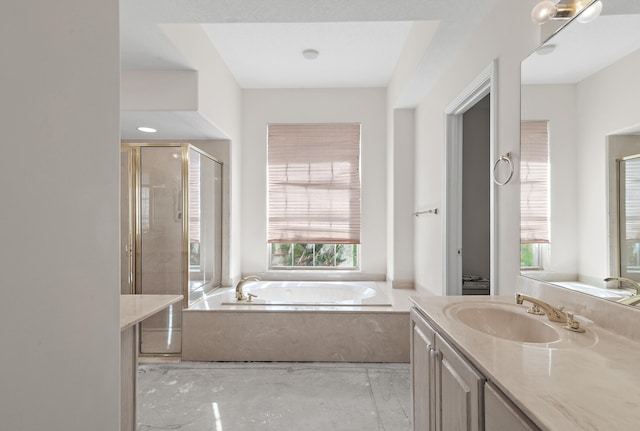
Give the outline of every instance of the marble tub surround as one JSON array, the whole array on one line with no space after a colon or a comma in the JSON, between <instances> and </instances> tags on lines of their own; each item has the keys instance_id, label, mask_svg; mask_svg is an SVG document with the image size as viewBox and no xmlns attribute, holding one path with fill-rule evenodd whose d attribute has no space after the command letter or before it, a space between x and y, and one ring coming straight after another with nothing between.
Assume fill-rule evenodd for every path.
<instances>
[{"instance_id":1,"label":"marble tub surround","mask_svg":"<svg viewBox=\"0 0 640 431\"><path fill-rule=\"evenodd\" d=\"M614 301L598 298L591 295L564 288L542 281L520 276L517 281L517 291L540 299L553 305L563 305L566 310L574 312L586 325L594 324L601 328L609 330L617 334L640 342L640 307L635 307L619 304Z\"/></svg>"},{"instance_id":2,"label":"marble tub surround","mask_svg":"<svg viewBox=\"0 0 640 431\"><path fill-rule=\"evenodd\" d=\"M324 362L409 362L409 324L410 294L416 291L387 289L391 299L391 306L368 306L248 305L222 305L223 295L211 295L183 312L183 359L190 361L285 361Z\"/></svg>"},{"instance_id":3,"label":"marble tub surround","mask_svg":"<svg viewBox=\"0 0 640 431\"><path fill-rule=\"evenodd\" d=\"M146 431L176 429L187 431L284 431L293 430L316 431L369 431L374 430L411 431L410 373L408 364L250 363L221 363L183 362L170 365L143 365L139 371L139 429Z\"/></svg>"},{"instance_id":4,"label":"marble tub surround","mask_svg":"<svg viewBox=\"0 0 640 431\"><path fill-rule=\"evenodd\" d=\"M636 429L640 419L640 377L637 372L637 365L640 361L640 342L619 335L592 322L586 322L586 334L577 334L561 329L562 323L549 322L545 316L538 316L552 326L556 326L563 341L554 343L524 343L491 336L473 329L454 318L447 310L459 303L482 304L493 303L508 304L525 314L529 304L517 305L513 296L498 297L443 297L413 298L416 309L440 332L490 381L506 394L540 429L548 431L619 430Z\"/></svg>"},{"instance_id":5,"label":"marble tub surround","mask_svg":"<svg viewBox=\"0 0 640 431\"><path fill-rule=\"evenodd\" d=\"M329 311L299 310L290 311L260 310L253 309L248 311L184 311L183 316L183 359L190 361L278 361L325 362L409 362L409 312Z\"/></svg>"}]
</instances>

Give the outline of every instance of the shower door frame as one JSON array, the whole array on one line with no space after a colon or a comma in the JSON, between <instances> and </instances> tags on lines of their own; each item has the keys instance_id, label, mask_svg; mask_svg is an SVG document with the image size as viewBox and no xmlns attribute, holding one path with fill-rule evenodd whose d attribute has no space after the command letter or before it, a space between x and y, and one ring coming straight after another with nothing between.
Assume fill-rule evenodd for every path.
<instances>
[{"instance_id":1,"label":"shower door frame","mask_svg":"<svg viewBox=\"0 0 640 431\"><path fill-rule=\"evenodd\" d=\"M129 192L129 246L120 252L129 253L129 274L130 294L142 294L142 258L141 254L142 246L142 197L141 188L142 184L141 173L141 149L147 147L172 147L180 149L181 161L181 188L182 192L181 201L181 253L182 271L181 278L182 309L188 308L190 301L190 256L189 233L189 150L193 150L205 157L219 164L222 170L224 166L223 162L190 143L184 142L123 142L121 144L121 152L127 151L129 158L129 183L134 193ZM180 356L182 353L142 353L142 336L139 336L138 347L140 356L161 356L165 357ZM222 195L220 198L221 212L225 202ZM217 258L222 269L222 257L221 252ZM213 286L212 289L220 286Z\"/></svg>"}]
</instances>

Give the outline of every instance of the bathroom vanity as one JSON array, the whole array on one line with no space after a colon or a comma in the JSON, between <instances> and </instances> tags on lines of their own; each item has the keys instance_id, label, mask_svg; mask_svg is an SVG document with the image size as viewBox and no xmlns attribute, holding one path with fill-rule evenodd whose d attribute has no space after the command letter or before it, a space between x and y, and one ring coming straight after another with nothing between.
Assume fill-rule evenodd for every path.
<instances>
[{"instance_id":1,"label":"bathroom vanity","mask_svg":"<svg viewBox=\"0 0 640 431\"><path fill-rule=\"evenodd\" d=\"M549 321L546 316L527 314L528 304L516 305L514 297L476 297L414 297L411 313L411 358L414 430L516 431L531 430L559 431L584 430L635 430L640 419L640 378L636 371L640 358L640 343L636 340L621 336L578 315L584 334L562 329L564 324Z\"/></svg>"},{"instance_id":2,"label":"bathroom vanity","mask_svg":"<svg viewBox=\"0 0 640 431\"><path fill-rule=\"evenodd\" d=\"M137 373L138 355L138 344L139 336L138 323L151 316L182 300L183 295L120 295L121 361L121 431L133 431L137 429L136 410Z\"/></svg>"}]
</instances>

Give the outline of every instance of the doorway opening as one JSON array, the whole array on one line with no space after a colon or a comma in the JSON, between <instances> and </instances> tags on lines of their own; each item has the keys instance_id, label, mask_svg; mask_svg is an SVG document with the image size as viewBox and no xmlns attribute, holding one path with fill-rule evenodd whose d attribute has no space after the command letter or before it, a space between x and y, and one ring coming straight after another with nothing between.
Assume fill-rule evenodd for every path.
<instances>
[{"instance_id":1,"label":"doorway opening","mask_svg":"<svg viewBox=\"0 0 640 431\"><path fill-rule=\"evenodd\" d=\"M497 270L496 256L495 199L491 173L492 161L497 157L495 127L497 106L495 73L498 65L494 62L479 75L474 82L451 103L445 112L445 144L444 210L443 295L478 294L497 294L494 278Z\"/></svg>"}]
</instances>

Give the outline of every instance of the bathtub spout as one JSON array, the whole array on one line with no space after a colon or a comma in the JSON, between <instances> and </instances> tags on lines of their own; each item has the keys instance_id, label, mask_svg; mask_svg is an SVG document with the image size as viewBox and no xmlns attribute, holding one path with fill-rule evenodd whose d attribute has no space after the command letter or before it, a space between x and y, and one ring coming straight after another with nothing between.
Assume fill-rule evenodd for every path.
<instances>
[{"instance_id":1,"label":"bathtub spout","mask_svg":"<svg viewBox=\"0 0 640 431\"><path fill-rule=\"evenodd\" d=\"M258 281L262 279L258 276L252 275L251 276L247 276L243 278L237 283L236 288L236 300L240 301L245 300L248 298L243 294L242 289L243 286L246 282L251 281Z\"/></svg>"}]
</instances>

